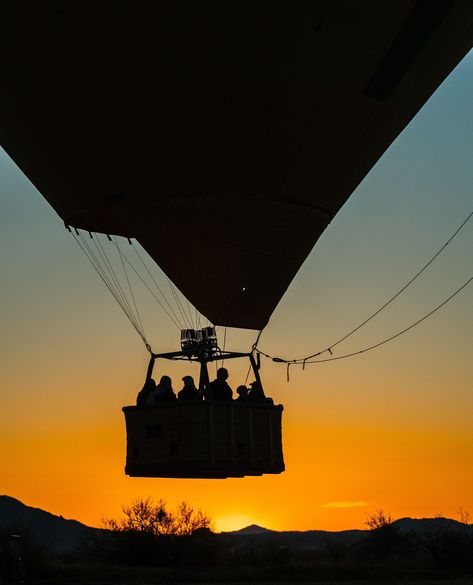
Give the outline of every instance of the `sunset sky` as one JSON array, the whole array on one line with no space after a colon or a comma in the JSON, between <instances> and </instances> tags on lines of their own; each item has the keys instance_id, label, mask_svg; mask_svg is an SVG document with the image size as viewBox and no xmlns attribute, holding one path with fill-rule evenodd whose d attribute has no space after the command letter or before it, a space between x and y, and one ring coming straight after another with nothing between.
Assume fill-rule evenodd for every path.
<instances>
[{"instance_id":1,"label":"sunset sky","mask_svg":"<svg viewBox=\"0 0 473 585\"><path fill-rule=\"evenodd\" d=\"M125 441L122 405L133 404L145 374L148 356L141 342L51 207L5 154L0 151L0 333L0 493L14 496L25 503L99 527L103 517L118 517L122 505L140 497L164 498L171 508L184 499L211 515L217 530L231 530L255 523L277 530L362 528L368 514L381 508L394 517L458 516L459 508L473 512L473 283L433 317L398 339L364 355L292 370L287 384L285 366L264 360L262 374L267 393L284 406L283 433L286 472L281 475L222 480L135 479L124 475ZM400 288L440 248L473 209L473 57L470 53L437 91L349 199L318 242L273 315L260 340L260 349L272 355L298 358L326 347L364 320ZM396 333L435 307L472 276L473 217L428 271L382 314L337 348L336 355L361 349ZM155 352L178 349L179 333L165 314L142 293L144 324ZM228 330L226 347L236 350L249 350L257 333ZM181 377L193 369L165 365L156 375L169 372L178 391ZM230 382L235 389L243 380L247 365L230 364ZM156 267L156 278L166 281Z\"/></svg>"}]
</instances>

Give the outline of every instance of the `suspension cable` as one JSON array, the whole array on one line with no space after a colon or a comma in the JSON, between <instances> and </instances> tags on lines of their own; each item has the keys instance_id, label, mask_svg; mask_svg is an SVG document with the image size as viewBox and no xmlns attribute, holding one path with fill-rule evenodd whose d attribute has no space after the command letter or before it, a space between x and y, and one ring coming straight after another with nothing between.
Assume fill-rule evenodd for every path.
<instances>
[{"instance_id":1,"label":"suspension cable","mask_svg":"<svg viewBox=\"0 0 473 585\"><path fill-rule=\"evenodd\" d=\"M260 338L263 331L263 329L261 329L258 333L255 341L252 346L251 351L254 352L257 348L259 341Z\"/></svg>"},{"instance_id":2,"label":"suspension cable","mask_svg":"<svg viewBox=\"0 0 473 585\"><path fill-rule=\"evenodd\" d=\"M71 231L74 239L95 270L122 310L142 340L147 350L151 352L151 348L143 332L136 321L129 305L120 295L114 287L100 263L81 233L77 229L76 231L77 235Z\"/></svg>"},{"instance_id":3,"label":"suspension cable","mask_svg":"<svg viewBox=\"0 0 473 585\"><path fill-rule=\"evenodd\" d=\"M175 300L177 306L182 318L186 328L192 329L192 322L190 325L184 311L183 307L179 298L170 279L166 276L167 281L171 292Z\"/></svg>"},{"instance_id":4,"label":"suspension cable","mask_svg":"<svg viewBox=\"0 0 473 585\"><path fill-rule=\"evenodd\" d=\"M104 264L107 268L111 278L114 282L117 290L121 293L122 297L125 301L127 300L120 283L118 278L116 275L112 265L101 243L99 238L94 238L93 241L95 245L97 250L102 258Z\"/></svg>"},{"instance_id":5,"label":"suspension cable","mask_svg":"<svg viewBox=\"0 0 473 585\"><path fill-rule=\"evenodd\" d=\"M116 236L113 236L120 258L122 267L124 272L130 293L136 313L136 315L142 331L144 334L144 329L136 302L133 292L130 280L128 276L123 258L123 255L118 242Z\"/></svg>"},{"instance_id":6,"label":"suspension cable","mask_svg":"<svg viewBox=\"0 0 473 585\"><path fill-rule=\"evenodd\" d=\"M330 346L328 349L332 350L336 346L352 335L376 316L397 298L426 270L451 242L469 220L473 214L471 211L466 218L457 229L443 245L423 267L395 294L376 311L351 331ZM308 357L314 357L313 355Z\"/></svg>"},{"instance_id":7,"label":"suspension cable","mask_svg":"<svg viewBox=\"0 0 473 585\"><path fill-rule=\"evenodd\" d=\"M143 265L149 276L155 285L157 289L161 295L164 301L167 305L173 316L176 320L180 329L184 329L185 328L182 324L179 318L176 314L173 308L159 285L156 280L153 276L147 265L140 254L136 246L132 245L136 254Z\"/></svg>"},{"instance_id":8,"label":"suspension cable","mask_svg":"<svg viewBox=\"0 0 473 585\"><path fill-rule=\"evenodd\" d=\"M111 262L108 257L104 248L103 247L97 233L97 238L92 239L103 261L104 265L108 270L110 277L115 284L117 294L119 294L127 306L130 313L134 315L130 304L124 291L122 287L119 279L114 270ZM144 333L144 331L141 324L141 328Z\"/></svg>"},{"instance_id":9,"label":"suspension cable","mask_svg":"<svg viewBox=\"0 0 473 585\"><path fill-rule=\"evenodd\" d=\"M140 254L136 246L132 242L132 246L134 249L136 254L150 277L161 295L164 301L175 318L179 323L180 329L185 329L176 313L165 295L153 276L147 265ZM201 328L201 314L196 307L194 307L195 315L195 323L197 328ZM176 300L176 306L178 302L178 294L175 290L175 288L170 279L168 279L169 285L172 292ZM186 300L189 306L189 303L186 298ZM181 312L181 317L183 317Z\"/></svg>"},{"instance_id":10,"label":"suspension cable","mask_svg":"<svg viewBox=\"0 0 473 585\"><path fill-rule=\"evenodd\" d=\"M108 279L109 283L113 290L115 290L116 296L122 299L124 307L126 308L128 316L132 323L135 329L147 347L149 346L143 327L141 323L135 314L126 295L117 278L118 289L113 289L113 283ZM100 263L100 261L95 255L93 251L87 243L86 239L82 235L82 240L102 272L106 276L105 270ZM92 242L94 239L91 234Z\"/></svg>"},{"instance_id":11,"label":"suspension cable","mask_svg":"<svg viewBox=\"0 0 473 585\"><path fill-rule=\"evenodd\" d=\"M193 326L193 328L197 328L197 319L195 324L194 325L192 318L192 312L189 301L188 301L187 297L185 297L186 305L187 303L188 312L191 322Z\"/></svg>"},{"instance_id":12,"label":"suspension cable","mask_svg":"<svg viewBox=\"0 0 473 585\"><path fill-rule=\"evenodd\" d=\"M251 353L257 351L257 346L261 335L263 331L263 329L261 329L258 333L255 341L252 346L251 351ZM246 375L244 384L246 385L251 369L251 361Z\"/></svg>"},{"instance_id":13,"label":"suspension cable","mask_svg":"<svg viewBox=\"0 0 473 585\"><path fill-rule=\"evenodd\" d=\"M251 362L248 368L244 383L245 387L246 386L249 376L251 369Z\"/></svg>"},{"instance_id":14,"label":"suspension cable","mask_svg":"<svg viewBox=\"0 0 473 585\"><path fill-rule=\"evenodd\" d=\"M311 359L325 353L332 355L332 349L347 339L369 322L380 313L397 298L423 273L445 249L449 245L470 219L473 215L473 210L467 216L460 225L444 244L416 274L397 292L378 309L361 323L335 342L323 349L306 357L289 360L292 363L306 363Z\"/></svg>"},{"instance_id":15,"label":"suspension cable","mask_svg":"<svg viewBox=\"0 0 473 585\"><path fill-rule=\"evenodd\" d=\"M289 365L294 364L302 364L303 368L307 364L321 363L331 361L339 360L361 354L367 352L383 345L399 337L413 328L425 320L439 310L451 300L473 281L473 275L453 293L441 303L428 313L407 327L393 335L373 345L354 352L349 353L339 356L330 357L330 358L310 360L309 358L292 360L277 357L273 357L265 353L260 350L256 349L257 352L275 362L284 363Z\"/></svg>"},{"instance_id":16,"label":"suspension cable","mask_svg":"<svg viewBox=\"0 0 473 585\"><path fill-rule=\"evenodd\" d=\"M155 299L177 328L178 330L181 329L180 324L175 321L171 315L166 309L160 300L149 286L148 284L139 273L124 253L122 250L123 259L130 267L135 273L150 293Z\"/></svg>"},{"instance_id":17,"label":"suspension cable","mask_svg":"<svg viewBox=\"0 0 473 585\"><path fill-rule=\"evenodd\" d=\"M225 352L226 346L226 344L227 328L225 325L224 332L224 339L223 348L223 352ZM222 359L221 367L223 368L224 366L224 359Z\"/></svg>"},{"instance_id":18,"label":"suspension cable","mask_svg":"<svg viewBox=\"0 0 473 585\"><path fill-rule=\"evenodd\" d=\"M112 280L108 277L106 272L84 236L78 231L83 247L87 250L86 254L98 272L103 280L118 302L122 303L122 307L135 328L139 331L140 329L130 305L126 296L117 280L118 286L115 288Z\"/></svg>"}]
</instances>

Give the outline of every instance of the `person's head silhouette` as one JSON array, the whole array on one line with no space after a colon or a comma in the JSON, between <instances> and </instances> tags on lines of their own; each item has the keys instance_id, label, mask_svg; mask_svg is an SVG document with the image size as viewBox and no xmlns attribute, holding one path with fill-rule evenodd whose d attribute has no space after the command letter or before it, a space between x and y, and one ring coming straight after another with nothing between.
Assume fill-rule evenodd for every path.
<instances>
[{"instance_id":1,"label":"person's head silhouette","mask_svg":"<svg viewBox=\"0 0 473 585\"><path fill-rule=\"evenodd\" d=\"M185 387L194 387L194 381L192 376L187 375L182 378Z\"/></svg>"},{"instance_id":2,"label":"person's head silhouette","mask_svg":"<svg viewBox=\"0 0 473 585\"><path fill-rule=\"evenodd\" d=\"M172 381L170 377L166 375L163 375L161 378L159 383L160 387L167 388L171 388L172 386Z\"/></svg>"}]
</instances>

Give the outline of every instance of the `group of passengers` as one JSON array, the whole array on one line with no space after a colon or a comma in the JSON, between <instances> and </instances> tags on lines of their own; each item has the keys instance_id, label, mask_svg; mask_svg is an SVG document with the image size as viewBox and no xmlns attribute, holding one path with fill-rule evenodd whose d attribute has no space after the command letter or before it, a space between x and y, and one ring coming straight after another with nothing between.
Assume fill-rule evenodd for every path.
<instances>
[{"instance_id":1,"label":"group of passengers","mask_svg":"<svg viewBox=\"0 0 473 585\"><path fill-rule=\"evenodd\" d=\"M172 387L172 381L170 377L166 375L162 376L158 385L151 377L146 381L144 386L137 396L137 406L151 406L158 403L180 401L208 400L223 401L233 401L233 392L227 381L229 374L226 368L221 367L217 370L216 379L211 382L208 389L203 393L196 387L192 376L187 375L182 378L183 384L183 388L176 395ZM236 391L238 397L234 400L238 402L267 403L273 403L272 399L265 396L263 389L259 381L250 382L250 389L244 385L239 385Z\"/></svg>"}]
</instances>

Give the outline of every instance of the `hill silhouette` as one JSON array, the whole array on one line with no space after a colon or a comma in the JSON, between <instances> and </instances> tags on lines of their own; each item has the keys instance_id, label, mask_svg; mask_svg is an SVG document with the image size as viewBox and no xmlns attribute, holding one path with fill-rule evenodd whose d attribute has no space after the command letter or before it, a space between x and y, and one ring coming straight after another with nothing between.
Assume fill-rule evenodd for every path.
<instances>
[{"instance_id":1,"label":"hill silhouette","mask_svg":"<svg viewBox=\"0 0 473 585\"><path fill-rule=\"evenodd\" d=\"M5 529L20 530L28 530L36 536L44 548L56 553L63 553L73 550L78 547L85 538L101 531L100 529L89 527L75 520L66 519L61 516L55 515L41 509L28 506L16 499L6 495L0 495L0 527Z\"/></svg>"},{"instance_id":2,"label":"hill silhouette","mask_svg":"<svg viewBox=\"0 0 473 585\"><path fill-rule=\"evenodd\" d=\"M270 532L275 532L271 530L254 524L242 528L235 531L230 532L230 534L234 533L236 534L249 535L262 534Z\"/></svg>"},{"instance_id":3,"label":"hill silhouette","mask_svg":"<svg viewBox=\"0 0 473 585\"><path fill-rule=\"evenodd\" d=\"M73 550L81 544L85 538L103 533L105 529L93 528L72 519L66 519L38 508L27 506L15 498L4 495L0 497L0 527L14 529L26 529L34 533L45 548L56 553L61 553ZM299 550L317 549L330 543L349 544L360 540L367 531L360 529L345 530L336 532L321 530L291 531L275 531L253 524L232 532L225 532L218 535L224 540L228 540L237 545L242 545L250 541L256 544L273 544ZM464 525L452 519L438 517L418 519L402 518L393 522L401 532L408 533L412 532L427 533L449 528L458 528Z\"/></svg>"},{"instance_id":4,"label":"hill silhouette","mask_svg":"<svg viewBox=\"0 0 473 585\"><path fill-rule=\"evenodd\" d=\"M271 544L301 550L317 549L331 543L350 544L359 541L369 530L355 529L339 531L311 530L301 531L275 531L253 524L239 530L222 533L222 537L233 540L236 544L241 545L250 540L256 544ZM416 519L406 517L392 522L402 533L420 533L425 534L439 532L446 529L464 529L464 525L455 520L441 517Z\"/></svg>"}]
</instances>

